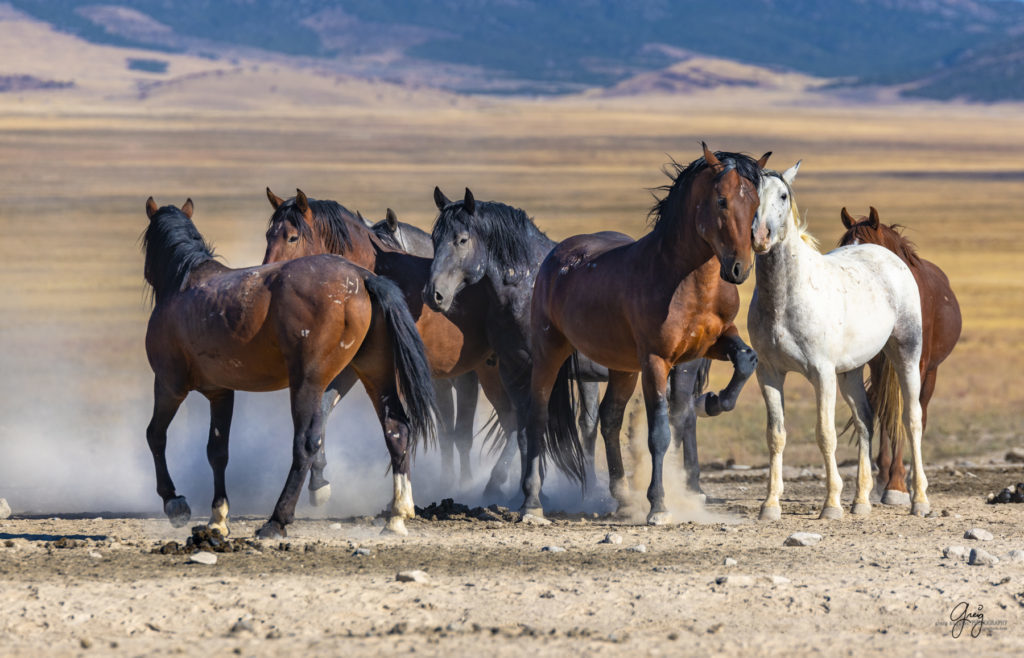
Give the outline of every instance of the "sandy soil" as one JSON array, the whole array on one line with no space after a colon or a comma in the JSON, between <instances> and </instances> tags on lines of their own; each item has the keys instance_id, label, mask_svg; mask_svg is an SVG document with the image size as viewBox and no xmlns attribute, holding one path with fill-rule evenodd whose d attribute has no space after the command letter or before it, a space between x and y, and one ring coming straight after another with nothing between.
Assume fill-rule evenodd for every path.
<instances>
[{"instance_id":1,"label":"sandy soil","mask_svg":"<svg viewBox=\"0 0 1024 658\"><path fill-rule=\"evenodd\" d=\"M725 501L707 506L708 514L722 521L653 528L604 518L557 517L547 526L491 520L413 520L407 538L381 537L376 519L297 521L285 543L240 542L240 551L219 554L216 565L190 564L187 556L153 553L172 539L184 544L189 532L171 528L163 518L12 518L0 523L0 654L9 655L203 653L350 655L385 653L556 655L569 651L599 654L865 654L896 650L901 654L950 654L965 651L1020 656L1024 650L1024 563L1008 559L1009 550L1024 549L1024 504L986 505L985 495L1024 479L1024 464L989 463L949 465L929 470L932 518L911 518L906 509L875 506L870 517L824 522L814 518L825 490L814 468L788 480L782 521L764 525L754 520L765 481L763 470L707 472L707 492ZM980 547L1002 559L995 566L975 566L942 556L944 546ZM954 639L950 613L962 601L985 616L977 638L971 637L972 622ZM821 533L823 540L811 548L782 545L797 530ZM231 536L249 540L261 519L234 519ZM428 583L397 582L396 573L414 568L427 572ZM964 540L964 532L977 526L993 533L992 541ZM852 496L851 472L844 468L844 501ZM622 536L622 544L599 543L609 532Z\"/></svg>"}]
</instances>

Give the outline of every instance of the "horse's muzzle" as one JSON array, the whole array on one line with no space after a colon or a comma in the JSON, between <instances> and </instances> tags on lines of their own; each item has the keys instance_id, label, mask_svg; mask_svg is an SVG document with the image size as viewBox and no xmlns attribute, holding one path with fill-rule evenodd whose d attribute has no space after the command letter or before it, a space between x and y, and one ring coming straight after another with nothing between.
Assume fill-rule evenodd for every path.
<instances>
[{"instance_id":1,"label":"horse's muzzle","mask_svg":"<svg viewBox=\"0 0 1024 658\"><path fill-rule=\"evenodd\" d=\"M741 284L748 278L751 268L749 265L745 266L743 262L737 258L732 258L721 261L721 268L720 272L721 278L730 283L737 284Z\"/></svg>"},{"instance_id":2,"label":"horse's muzzle","mask_svg":"<svg viewBox=\"0 0 1024 658\"><path fill-rule=\"evenodd\" d=\"M424 302L428 307L437 312L445 312L450 308L452 299L446 296L433 285L427 285L422 292L422 298Z\"/></svg>"}]
</instances>

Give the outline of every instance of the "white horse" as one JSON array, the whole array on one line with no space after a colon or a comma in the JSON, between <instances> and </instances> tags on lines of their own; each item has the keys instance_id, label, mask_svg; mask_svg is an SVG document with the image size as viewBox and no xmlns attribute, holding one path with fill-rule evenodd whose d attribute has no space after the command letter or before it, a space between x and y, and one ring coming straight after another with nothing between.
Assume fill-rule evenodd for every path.
<instances>
[{"instance_id":1,"label":"white horse","mask_svg":"<svg viewBox=\"0 0 1024 658\"><path fill-rule=\"evenodd\" d=\"M781 513L779 498L783 491L782 456L786 438L783 388L786 372L799 372L813 384L817 405L816 437L826 465L827 496L819 519L841 519L840 495L843 484L835 461L836 433L834 418L837 386L853 412L855 432L859 447L857 488L852 514L870 513L869 493L872 487L870 448L873 417L864 389L863 366L879 353L885 353L887 373L880 394L879 414L885 426L900 428L910 440L913 465L913 514L926 515L929 510L920 444L922 431L919 364L922 347L922 317L920 295L912 273L896 254L878 245L865 244L842 247L823 255L815 248L816 242L806 231L793 198L792 185L800 162L783 173L765 171L759 190L760 208L752 226L756 265L756 287L748 315L749 338L758 355L757 376L767 410L767 439L770 456L768 492L760 513L760 520L779 520Z\"/></svg>"}]
</instances>

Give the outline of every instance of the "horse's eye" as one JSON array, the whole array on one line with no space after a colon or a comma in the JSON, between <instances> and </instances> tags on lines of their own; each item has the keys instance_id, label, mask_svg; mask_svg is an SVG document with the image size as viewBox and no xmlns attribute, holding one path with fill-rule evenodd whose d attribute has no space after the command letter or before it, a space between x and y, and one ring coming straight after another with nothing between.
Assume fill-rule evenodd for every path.
<instances>
[{"instance_id":1,"label":"horse's eye","mask_svg":"<svg viewBox=\"0 0 1024 658\"><path fill-rule=\"evenodd\" d=\"M727 202L726 198L722 197L718 197L718 208L723 209L727 208Z\"/></svg>"},{"instance_id":2,"label":"horse's eye","mask_svg":"<svg viewBox=\"0 0 1024 658\"><path fill-rule=\"evenodd\" d=\"M788 196L788 194L784 193L780 196L783 201L787 200Z\"/></svg>"},{"instance_id":3,"label":"horse's eye","mask_svg":"<svg viewBox=\"0 0 1024 658\"><path fill-rule=\"evenodd\" d=\"M288 238L288 243L297 243L299 239L299 235L293 235Z\"/></svg>"},{"instance_id":4,"label":"horse's eye","mask_svg":"<svg viewBox=\"0 0 1024 658\"><path fill-rule=\"evenodd\" d=\"M468 243L468 237L464 236L463 236L458 239L458 245L463 245L467 243Z\"/></svg>"}]
</instances>

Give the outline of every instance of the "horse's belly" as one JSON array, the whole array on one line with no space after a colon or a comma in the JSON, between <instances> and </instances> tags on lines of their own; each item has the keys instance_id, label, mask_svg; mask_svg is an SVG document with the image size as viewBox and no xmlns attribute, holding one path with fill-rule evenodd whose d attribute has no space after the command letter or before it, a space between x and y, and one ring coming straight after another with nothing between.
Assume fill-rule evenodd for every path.
<instances>
[{"instance_id":1,"label":"horse's belly","mask_svg":"<svg viewBox=\"0 0 1024 658\"><path fill-rule=\"evenodd\" d=\"M257 392L278 390L289 387L288 372L283 360L278 357L269 359L261 356L241 354L227 354L222 356L199 356L193 360L192 376L195 388L203 388L211 386L236 390Z\"/></svg>"}]
</instances>

